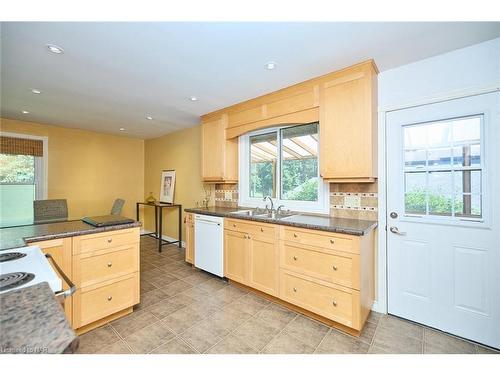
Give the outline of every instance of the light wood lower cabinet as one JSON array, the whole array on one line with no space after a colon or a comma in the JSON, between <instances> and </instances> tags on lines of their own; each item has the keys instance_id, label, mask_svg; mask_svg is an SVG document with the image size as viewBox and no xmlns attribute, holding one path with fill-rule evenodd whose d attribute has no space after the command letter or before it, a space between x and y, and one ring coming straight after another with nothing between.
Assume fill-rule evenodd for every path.
<instances>
[{"instance_id":1,"label":"light wood lower cabinet","mask_svg":"<svg viewBox=\"0 0 500 375\"><path fill-rule=\"evenodd\" d=\"M333 323L347 327L346 331L357 334L361 331L371 309L374 299L374 252L373 231L363 236L356 236L285 226L258 223L247 220L226 219L224 234L224 273L227 278L258 290L327 319Z\"/></svg>"},{"instance_id":2,"label":"light wood lower cabinet","mask_svg":"<svg viewBox=\"0 0 500 375\"><path fill-rule=\"evenodd\" d=\"M106 322L106 318L127 309L140 302L139 275L139 257L140 237L139 228L132 228L122 230L99 233L73 237L73 280L78 289L73 297L73 328L85 331L85 326L90 325L97 326Z\"/></svg>"},{"instance_id":3,"label":"light wood lower cabinet","mask_svg":"<svg viewBox=\"0 0 500 375\"><path fill-rule=\"evenodd\" d=\"M53 258L53 259L66 275L73 281L72 274L72 238L60 238L62 239L57 239L38 242L30 243L29 246L39 246L44 254L50 254ZM66 317L71 325L72 323L72 295L64 300L64 308ZM66 290L69 286L64 281L62 277L63 283L63 289ZM54 271L58 274L57 270L54 267Z\"/></svg>"},{"instance_id":4,"label":"light wood lower cabinet","mask_svg":"<svg viewBox=\"0 0 500 375\"><path fill-rule=\"evenodd\" d=\"M248 248L247 235L248 234L234 231L226 230L224 232L224 276L230 279L241 283L246 284L248 279Z\"/></svg>"},{"instance_id":5,"label":"light wood lower cabinet","mask_svg":"<svg viewBox=\"0 0 500 375\"><path fill-rule=\"evenodd\" d=\"M237 282L244 284L271 295L278 296L279 286L278 270L279 264L279 255L274 226L264 225L237 220L230 220L225 223L224 240L224 273L226 277Z\"/></svg>"},{"instance_id":6,"label":"light wood lower cabinet","mask_svg":"<svg viewBox=\"0 0 500 375\"><path fill-rule=\"evenodd\" d=\"M248 246L249 261L248 262L248 285L254 288L274 296L278 296L279 286L279 276L276 271L279 263L277 243L276 238L256 235L249 235L247 240Z\"/></svg>"},{"instance_id":7,"label":"light wood lower cabinet","mask_svg":"<svg viewBox=\"0 0 500 375\"><path fill-rule=\"evenodd\" d=\"M195 258L195 240L194 221L193 214L189 213L185 217L185 226L186 230L185 237L185 260L187 263L194 264Z\"/></svg>"}]
</instances>

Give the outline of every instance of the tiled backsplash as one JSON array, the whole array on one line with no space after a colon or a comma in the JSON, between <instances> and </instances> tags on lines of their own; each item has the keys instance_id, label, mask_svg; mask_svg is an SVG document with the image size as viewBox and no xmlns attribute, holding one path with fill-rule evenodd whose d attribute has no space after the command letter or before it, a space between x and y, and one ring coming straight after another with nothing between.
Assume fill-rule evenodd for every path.
<instances>
[{"instance_id":1,"label":"tiled backsplash","mask_svg":"<svg viewBox=\"0 0 500 375\"><path fill-rule=\"evenodd\" d=\"M371 184L330 184L330 215L337 217L348 218L371 220L377 220L378 214L378 190L377 183ZM215 184L215 205L219 207L238 207L238 184Z\"/></svg>"},{"instance_id":2,"label":"tiled backsplash","mask_svg":"<svg viewBox=\"0 0 500 375\"><path fill-rule=\"evenodd\" d=\"M330 184L330 215L338 217L370 220L377 220L378 214L378 190L377 183L371 184Z\"/></svg>"},{"instance_id":3,"label":"tiled backsplash","mask_svg":"<svg viewBox=\"0 0 500 375\"><path fill-rule=\"evenodd\" d=\"M238 184L215 184L215 205L219 207L238 207Z\"/></svg>"}]
</instances>

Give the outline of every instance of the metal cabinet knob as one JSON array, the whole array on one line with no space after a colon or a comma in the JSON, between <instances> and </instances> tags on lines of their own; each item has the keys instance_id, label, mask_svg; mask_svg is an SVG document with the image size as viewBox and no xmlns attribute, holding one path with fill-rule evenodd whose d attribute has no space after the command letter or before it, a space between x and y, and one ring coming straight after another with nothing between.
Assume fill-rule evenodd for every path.
<instances>
[{"instance_id":1,"label":"metal cabinet knob","mask_svg":"<svg viewBox=\"0 0 500 375\"><path fill-rule=\"evenodd\" d=\"M250 239L251 239L251 236L248 235L247 238Z\"/></svg>"},{"instance_id":2,"label":"metal cabinet knob","mask_svg":"<svg viewBox=\"0 0 500 375\"><path fill-rule=\"evenodd\" d=\"M296 239L298 237L297 233L294 233L293 235Z\"/></svg>"},{"instance_id":3,"label":"metal cabinet knob","mask_svg":"<svg viewBox=\"0 0 500 375\"><path fill-rule=\"evenodd\" d=\"M334 307L337 307L337 303L334 299L332 302L332 303Z\"/></svg>"},{"instance_id":4,"label":"metal cabinet knob","mask_svg":"<svg viewBox=\"0 0 500 375\"><path fill-rule=\"evenodd\" d=\"M108 262L107 266L110 267L112 267L112 262Z\"/></svg>"},{"instance_id":5,"label":"metal cabinet knob","mask_svg":"<svg viewBox=\"0 0 500 375\"><path fill-rule=\"evenodd\" d=\"M236 227L236 224L233 224L233 227Z\"/></svg>"},{"instance_id":6,"label":"metal cabinet knob","mask_svg":"<svg viewBox=\"0 0 500 375\"><path fill-rule=\"evenodd\" d=\"M260 231L263 232L264 232L264 230L261 226Z\"/></svg>"},{"instance_id":7,"label":"metal cabinet knob","mask_svg":"<svg viewBox=\"0 0 500 375\"><path fill-rule=\"evenodd\" d=\"M334 244L335 241L332 239L330 239L330 243L333 244Z\"/></svg>"},{"instance_id":8,"label":"metal cabinet knob","mask_svg":"<svg viewBox=\"0 0 500 375\"><path fill-rule=\"evenodd\" d=\"M337 271L337 266L333 265L332 267L334 271Z\"/></svg>"},{"instance_id":9,"label":"metal cabinet knob","mask_svg":"<svg viewBox=\"0 0 500 375\"><path fill-rule=\"evenodd\" d=\"M112 242L112 238L108 238L107 242L110 243Z\"/></svg>"},{"instance_id":10,"label":"metal cabinet knob","mask_svg":"<svg viewBox=\"0 0 500 375\"><path fill-rule=\"evenodd\" d=\"M113 300L112 299L112 296L108 296L107 299L109 301Z\"/></svg>"},{"instance_id":11,"label":"metal cabinet knob","mask_svg":"<svg viewBox=\"0 0 500 375\"><path fill-rule=\"evenodd\" d=\"M295 292L297 292L297 288L294 287L293 290Z\"/></svg>"},{"instance_id":12,"label":"metal cabinet knob","mask_svg":"<svg viewBox=\"0 0 500 375\"><path fill-rule=\"evenodd\" d=\"M293 256L293 259L296 260L298 259L297 256Z\"/></svg>"}]
</instances>

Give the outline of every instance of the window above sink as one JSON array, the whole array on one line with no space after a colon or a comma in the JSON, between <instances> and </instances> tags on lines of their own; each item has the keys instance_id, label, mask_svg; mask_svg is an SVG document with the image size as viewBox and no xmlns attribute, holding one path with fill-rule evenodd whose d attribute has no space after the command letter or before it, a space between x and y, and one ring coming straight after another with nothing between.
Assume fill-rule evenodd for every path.
<instances>
[{"instance_id":1,"label":"window above sink","mask_svg":"<svg viewBox=\"0 0 500 375\"><path fill-rule=\"evenodd\" d=\"M320 125L316 122L311 124L289 125L261 130L240 136L239 147L239 205L264 208L266 204L262 199L267 196L272 197L276 207L281 205L290 210L319 213L329 213L329 203L328 184L323 181L319 175L318 134Z\"/></svg>"}]
</instances>

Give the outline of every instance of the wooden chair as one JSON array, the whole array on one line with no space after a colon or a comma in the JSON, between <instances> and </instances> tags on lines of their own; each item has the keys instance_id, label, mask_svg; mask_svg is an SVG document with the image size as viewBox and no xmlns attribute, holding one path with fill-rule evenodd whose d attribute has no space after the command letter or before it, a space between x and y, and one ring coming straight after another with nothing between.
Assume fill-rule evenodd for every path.
<instances>
[{"instance_id":1,"label":"wooden chair","mask_svg":"<svg viewBox=\"0 0 500 375\"><path fill-rule=\"evenodd\" d=\"M49 200L36 200L33 202L34 212L34 223L36 224L56 222L61 221L66 221L68 217L67 199L51 199Z\"/></svg>"}]
</instances>

